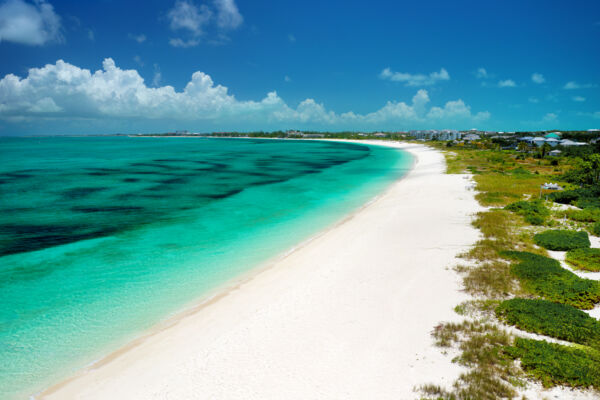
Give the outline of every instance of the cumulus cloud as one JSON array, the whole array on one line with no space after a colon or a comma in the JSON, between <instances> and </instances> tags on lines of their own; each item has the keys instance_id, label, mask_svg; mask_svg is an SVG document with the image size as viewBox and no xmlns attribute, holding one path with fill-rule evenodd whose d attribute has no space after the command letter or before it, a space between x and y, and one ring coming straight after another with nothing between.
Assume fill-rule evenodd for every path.
<instances>
[{"instance_id":1,"label":"cumulus cloud","mask_svg":"<svg viewBox=\"0 0 600 400\"><path fill-rule=\"evenodd\" d=\"M563 89L569 90L580 89L584 89L593 88L597 86L597 85L589 83L585 84L580 84L574 81L568 81L563 87Z\"/></svg>"},{"instance_id":2,"label":"cumulus cloud","mask_svg":"<svg viewBox=\"0 0 600 400\"><path fill-rule=\"evenodd\" d=\"M248 127L280 126L284 124L300 124L338 128L373 128L403 124L453 123L468 124L484 120L490 117L489 112L472 113L470 107L461 100L449 101L444 106L427 108L430 101L428 92L422 89L417 92L410 103L390 101L377 111L365 114L350 112L339 114L310 98L303 101L295 108L288 105L273 91L260 100L240 101L230 94L228 88L214 83L210 76L200 71L193 73L191 79L181 91L177 91L171 86L160 86L160 71L156 64L152 88L148 86L136 70L125 70L118 67L112 59L108 58L103 61L103 68L94 72L76 66L60 60L40 68L32 68L24 79L10 73L0 80L0 119L9 120L48 117L69 120L76 118L96 119L100 121L110 118L127 118L145 120L209 121L215 125L226 127L234 121Z\"/></svg>"},{"instance_id":3,"label":"cumulus cloud","mask_svg":"<svg viewBox=\"0 0 600 400\"><path fill-rule=\"evenodd\" d=\"M226 29L234 29L240 26L243 22L243 18L238 9L236 4L234 0L215 0L215 4L217 11L217 23L219 27Z\"/></svg>"},{"instance_id":4,"label":"cumulus cloud","mask_svg":"<svg viewBox=\"0 0 600 400\"><path fill-rule=\"evenodd\" d=\"M502 80L498 82L498 87L502 88L507 87L515 87L517 86L515 82L514 81L510 79L505 79L507 80Z\"/></svg>"},{"instance_id":5,"label":"cumulus cloud","mask_svg":"<svg viewBox=\"0 0 600 400\"><path fill-rule=\"evenodd\" d=\"M448 72L442 67L439 72L433 72L427 75L423 74L414 74L398 72L393 72L390 68L386 68L378 75L382 79L397 82L403 82L407 86L428 86L433 85L441 81L446 81L450 79Z\"/></svg>"},{"instance_id":6,"label":"cumulus cloud","mask_svg":"<svg viewBox=\"0 0 600 400\"><path fill-rule=\"evenodd\" d=\"M535 97L529 97L528 101L531 103L535 103L533 104L539 103L539 99Z\"/></svg>"},{"instance_id":7,"label":"cumulus cloud","mask_svg":"<svg viewBox=\"0 0 600 400\"><path fill-rule=\"evenodd\" d=\"M545 82L545 79L543 75L539 73L533 73L531 77L531 78L534 83L541 84Z\"/></svg>"},{"instance_id":8,"label":"cumulus cloud","mask_svg":"<svg viewBox=\"0 0 600 400\"><path fill-rule=\"evenodd\" d=\"M576 96L572 97L572 100L576 102L585 102L586 100L586 98L581 96Z\"/></svg>"},{"instance_id":9,"label":"cumulus cloud","mask_svg":"<svg viewBox=\"0 0 600 400\"><path fill-rule=\"evenodd\" d=\"M61 33L61 19L54 11L53 5L43 0L37 0L33 3L29 3L23 0L6 0L0 7L0 42L4 41L27 45L42 45L53 42L62 42L64 39Z\"/></svg>"}]
</instances>

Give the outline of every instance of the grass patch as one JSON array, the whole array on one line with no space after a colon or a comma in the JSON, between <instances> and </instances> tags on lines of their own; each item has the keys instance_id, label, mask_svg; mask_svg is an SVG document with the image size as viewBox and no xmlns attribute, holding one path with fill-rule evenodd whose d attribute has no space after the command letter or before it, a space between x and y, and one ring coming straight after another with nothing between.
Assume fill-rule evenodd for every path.
<instances>
[{"instance_id":1,"label":"grass patch","mask_svg":"<svg viewBox=\"0 0 600 400\"><path fill-rule=\"evenodd\" d=\"M580 222L600 222L600 208L591 208L587 208L580 210L567 210L565 214L569 219Z\"/></svg>"},{"instance_id":2,"label":"grass patch","mask_svg":"<svg viewBox=\"0 0 600 400\"><path fill-rule=\"evenodd\" d=\"M512 265L510 271L519 281L523 289L529 292L540 296L547 300L573 306L582 309L592 309L596 303L600 302L600 282L588 279L584 279L561 267L558 261L550 258L527 252L507 251L502 253L507 258L519 260L520 262Z\"/></svg>"},{"instance_id":3,"label":"grass patch","mask_svg":"<svg viewBox=\"0 0 600 400\"><path fill-rule=\"evenodd\" d=\"M591 228L591 232L596 236L600 236L600 222L596 222Z\"/></svg>"},{"instance_id":4,"label":"grass patch","mask_svg":"<svg viewBox=\"0 0 600 400\"><path fill-rule=\"evenodd\" d=\"M583 270L589 271L596 272L600 271L600 249L594 248L581 248L568 251L566 255L566 260L569 264L578 269Z\"/></svg>"},{"instance_id":5,"label":"grass patch","mask_svg":"<svg viewBox=\"0 0 600 400\"><path fill-rule=\"evenodd\" d=\"M557 385L565 385L586 388L593 387L600 390L600 355L592 349L584 349L524 338L516 338L514 345L506 349L507 354L520 359L522 368L530 375L540 380L545 387L549 387Z\"/></svg>"},{"instance_id":6,"label":"grass patch","mask_svg":"<svg viewBox=\"0 0 600 400\"><path fill-rule=\"evenodd\" d=\"M550 250L562 251L566 251L578 248L587 248L591 246L587 232L583 231L557 230L549 230L544 232L536 234L534 237L534 242L540 246Z\"/></svg>"},{"instance_id":7,"label":"grass patch","mask_svg":"<svg viewBox=\"0 0 600 400\"><path fill-rule=\"evenodd\" d=\"M524 217L525 221L533 225L543 225L546 219L550 214L550 210L545 206L541 200L534 200L532 201L520 201L512 203L505 207L505 209L516 213Z\"/></svg>"},{"instance_id":8,"label":"grass patch","mask_svg":"<svg viewBox=\"0 0 600 400\"><path fill-rule=\"evenodd\" d=\"M538 299L527 299L515 298L502 302L496 309L496 314L500 319L525 331L544 335L571 342L594 347L600 347L600 322L586 313L571 306Z\"/></svg>"},{"instance_id":9,"label":"grass patch","mask_svg":"<svg viewBox=\"0 0 600 400\"><path fill-rule=\"evenodd\" d=\"M486 262L473 267L456 267L457 271L464 274L463 281L464 290L469 293L475 296L483 296L491 298L504 298L514 292L516 283L514 278L510 272L510 265L502 261Z\"/></svg>"},{"instance_id":10,"label":"grass patch","mask_svg":"<svg viewBox=\"0 0 600 400\"><path fill-rule=\"evenodd\" d=\"M512 354L505 353L504 349L511 345L511 336L497 325L475 321L465 321L461 323L450 323L438 325L433 333L437 345L444 347L458 346L462 354L453 361L472 369L467 373L462 374L450 391L434 385L425 385L420 388L421 393L427 398L464 400L471 399L486 399L513 398L517 394L512 385L520 385L519 372L512 359Z\"/></svg>"}]
</instances>

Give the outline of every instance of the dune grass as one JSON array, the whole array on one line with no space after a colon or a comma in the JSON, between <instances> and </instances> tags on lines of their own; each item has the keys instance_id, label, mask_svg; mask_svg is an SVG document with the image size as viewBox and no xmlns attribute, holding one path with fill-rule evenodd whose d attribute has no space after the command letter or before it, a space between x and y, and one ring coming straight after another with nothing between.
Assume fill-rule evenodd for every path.
<instances>
[{"instance_id":1,"label":"dune grass","mask_svg":"<svg viewBox=\"0 0 600 400\"><path fill-rule=\"evenodd\" d=\"M566 262L571 265L575 268L581 270L596 272L600 271L600 249L596 248L579 248L568 251L566 255Z\"/></svg>"}]
</instances>

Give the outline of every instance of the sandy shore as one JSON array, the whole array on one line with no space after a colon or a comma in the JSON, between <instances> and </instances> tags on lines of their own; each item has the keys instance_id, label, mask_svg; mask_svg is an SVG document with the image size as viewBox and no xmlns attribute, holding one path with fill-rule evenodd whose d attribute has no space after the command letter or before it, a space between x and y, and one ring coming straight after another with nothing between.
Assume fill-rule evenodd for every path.
<instances>
[{"instance_id":1,"label":"sandy shore","mask_svg":"<svg viewBox=\"0 0 600 400\"><path fill-rule=\"evenodd\" d=\"M450 267L456 263L455 256L478 240L479 234L470 224L472 214L480 209L470 188L473 184L462 175L446 175L443 154L420 145L385 143L407 149L417 158L414 168L405 178L393 184L386 193L343 223L338 225L214 301L180 318L176 323L113 355L108 359L37 396L44 399L145 399L408 399L415 398L414 387L426 383L451 383L462 370L434 346L429 332L441 321L458 320L452 308L468 297L460 292L459 278Z\"/></svg>"}]
</instances>

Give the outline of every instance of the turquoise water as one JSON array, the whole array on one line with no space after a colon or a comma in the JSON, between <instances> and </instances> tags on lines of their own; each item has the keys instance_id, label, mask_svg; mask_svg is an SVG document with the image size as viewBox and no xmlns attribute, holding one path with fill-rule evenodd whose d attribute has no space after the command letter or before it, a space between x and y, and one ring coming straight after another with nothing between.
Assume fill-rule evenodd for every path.
<instances>
[{"instance_id":1,"label":"turquoise water","mask_svg":"<svg viewBox=\"0 0 600 400\"><path fill-rule=\"evenodd\" d=\"M384 147L316 141L246 140L231 139L91 137L85 138L0 138L0 390L6 398L22 398L62 378L124 344L167 317L198 300L210 290L285 251L358 208L407 171L412 161L407 153Z\"/></svg>"}]
</instances>

